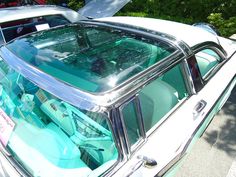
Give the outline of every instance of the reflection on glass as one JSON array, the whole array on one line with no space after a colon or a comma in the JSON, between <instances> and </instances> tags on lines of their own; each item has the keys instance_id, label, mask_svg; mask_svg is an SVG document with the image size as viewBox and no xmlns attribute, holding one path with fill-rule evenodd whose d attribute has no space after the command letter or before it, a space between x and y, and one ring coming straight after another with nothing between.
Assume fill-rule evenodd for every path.
<instances>
[{"instance_id":1,"label":"reflection on glass","mask_svg":"<svg viewBox=\"0 0 236 177\"><path fill-rule=\"evenodd\" d=\"M93 25L87 25L80 23L82 24L73 25L46 31L16 40L7 46L11 51L24 60L32 64L41 70L59 79L83 90L96 93L110 90L124 82L149 67L176 51L177 50L170 45L161 41L154 41L131 34L127 34L123 31L114 29L110 29Z\"/></svg>"},{"instance_id":2,"label":"reflection on glass","mask_svg":"<svg viewBox=\"0 0 236 177\"><path fill-rule=\"evenodd\" d=\"M14 158L20 162L33 176L49 177L86 176L98 176L103 173L117 161L118 153L112 135L111 131L107 123L105 115L101 113L91 112L77 108L61 100L40 88L16 72L9 68L2 60L0 63L0 114L6 117L0 116L0 124L3 125L5 121L13 122L14 130L6 126L5 137L0 137L2 141L6 142L6 146L12 153Z\"/></svg>"}]
</instances>

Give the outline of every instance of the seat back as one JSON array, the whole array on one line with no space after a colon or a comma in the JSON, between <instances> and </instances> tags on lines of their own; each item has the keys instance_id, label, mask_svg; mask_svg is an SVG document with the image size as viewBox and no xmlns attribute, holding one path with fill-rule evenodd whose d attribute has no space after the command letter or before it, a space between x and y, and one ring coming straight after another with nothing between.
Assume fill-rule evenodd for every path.
<instances>
[{"instance_id":1,"label":"seat back","mask_svg":"<svg viewBox=\"0 0 236 177\"><path fill-rule=\"evenodd\" d=\"M143 116L145 128L146 132L147 131L151 128L165 115L178 103L178 92L171 86L165 82L164 82L160 80L156 80L147 86L141 91L140 96L141 109L142 109Z\"/></svg>"}]
</instances>

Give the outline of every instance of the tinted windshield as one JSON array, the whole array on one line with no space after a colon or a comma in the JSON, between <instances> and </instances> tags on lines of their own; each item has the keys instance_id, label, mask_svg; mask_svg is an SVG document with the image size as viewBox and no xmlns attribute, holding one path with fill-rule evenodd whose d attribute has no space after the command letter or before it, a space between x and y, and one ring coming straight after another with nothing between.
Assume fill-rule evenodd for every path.
<instances>
[{"instance_id":1,"label":"tinted windshield","mask_svg":"<svg viewBox=\"0 0 236 177\"><path fill-rule=\"evenodd\" d=\"M14 158L30 173L34 176L51 177L71 177L78 176L82 177L87 176L99 176L103 173L116 162L118 155L111 131L107 122L105 114L101 113L91 112L79 109L49 93L31 82L18 73L11 69L1 60L0 63L0 140L5 147L12 153Z\"/></svg>"},{"instance_id":2,"label":"tinted windshield","mask_svg":"<svg viewBox=\"0 0 236 177\"><path fill-rule=\"evenodd\" d=\"M85 24L78 24L46 31L16 40L6 46L19 57L43 71L67 83L86 91L93 92L102 92L107 91L119 85L125 81L173 53L176 49L164 42L160 41L153 41L150 39L117 29Z\"/></svg>"},{"instance_id":3,"label":"tinted windshield","mask_svg":"<svg viewBox=\"0 0 236 177\"><path fill-rule=\"evenodd\" d=\"M53 27L61 25L69 24L70 23L66 18L61 15L50 15L48 16L43 16L31 18L24 19L13 21L7 22L0 24L6 42L23 35L37 31L39 31Z\"/></svg>"}]
</instances>

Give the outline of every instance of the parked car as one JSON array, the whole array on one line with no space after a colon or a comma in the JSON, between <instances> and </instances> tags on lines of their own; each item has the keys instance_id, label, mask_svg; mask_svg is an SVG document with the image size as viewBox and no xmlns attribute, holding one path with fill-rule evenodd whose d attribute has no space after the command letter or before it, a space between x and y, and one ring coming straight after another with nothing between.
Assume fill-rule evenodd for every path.
<instances>
[{"instance_id":1,"label":"parked car","mask_svg":"<svg viewBox=\"0 0 236 177\"><path fill-rule=\"evenodd\" d=\"M43 5L45 6L37 5L34 6L26 6L16 7L4 8L0 9L0 45L20 36L33 32L42 30L57 26L75 22L85 18L76 12L70 9L65 8L57 6L49 5Z\"/></svg>"},{"instance_id":2,"label":"parked car","mask_svg":"<svg viewBox=\"0 0 236 177\"><path fill-rule=\"evenodd\" d=\"M44 0L1 0L0 3L0 8L13 7L27 5L45 5L46 3L46 1Z\"/></svg>"},{"instance_id":3,"label":"parked car","mask_svg":"<svg viewBox=\"0 0 236 177\"><path fill-rule=\"evenodd\" d=\"M44 177L103 176L158 176L169 175L175 164L188 152L191 145L201 134L226 101L236 82L235 76L236 56L236 43L228 39L222 38L200 28L179 23L155 19L127 17L109 17L99 19L82 21L32 33L15 39L7 43L0 48L0 129L1 151L0 156L3 176L40 176Z\"/></svg>"}]
</instances>

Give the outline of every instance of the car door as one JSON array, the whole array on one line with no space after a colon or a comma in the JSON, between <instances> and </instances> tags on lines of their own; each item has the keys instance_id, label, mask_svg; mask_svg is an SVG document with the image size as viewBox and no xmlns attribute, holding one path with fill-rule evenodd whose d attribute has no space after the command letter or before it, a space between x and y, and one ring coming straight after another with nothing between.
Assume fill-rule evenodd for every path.
<instances>
[{"instance_id":1,"label":"car door","mask_svg":"<svg viewBox=\"0 0 236 177\"><path fill-rule=\"evenodd\" d=\"M174 66L162 75L152 80L146 85L141 90L133 99L129 100L119 108L123 124L126 130L126 136L128 151L128 161L116 175L119 176L162 176L187 152L191 149L190 146L201 134L205 129L212 118L218 111L226 100L232 89L235 84L234 72L231 66L233 63L235 66L235 59L227 62L219 48L207 47L202 46L199 50L195 50L195 55L186 60ZM187 88L186 74L190 74L195 89L195 93L189 92ZM200 57L204 58L206 63L201 63ZM187 71L182 68L186 68L188 62Z\"/></svg>"}]
</instances>

